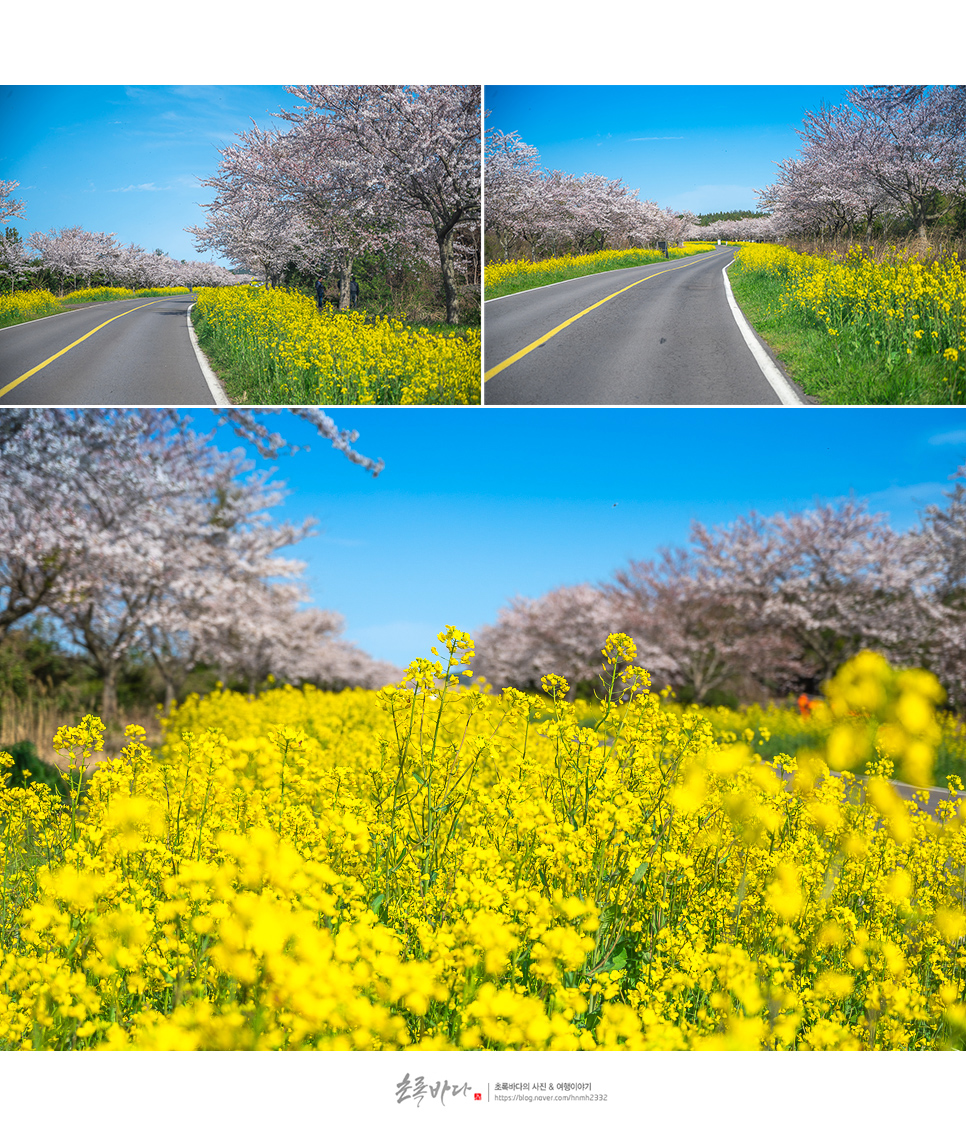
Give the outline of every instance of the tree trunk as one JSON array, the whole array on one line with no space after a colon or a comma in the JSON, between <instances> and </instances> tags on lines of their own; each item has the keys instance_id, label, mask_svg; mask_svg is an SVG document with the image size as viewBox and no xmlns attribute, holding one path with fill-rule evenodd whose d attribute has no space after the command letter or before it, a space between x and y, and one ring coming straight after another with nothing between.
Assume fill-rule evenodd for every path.
<instances>
[{"instance_id":1,"label":"tree trunk","mask_svg":"<svg viewBox=\"0 0 966 1136\"><path fill-rule=\"evenodd\" d=\"M446 302L446 323L453 324L458 323L458 316L457 295L455 282L453 248L453 230L451 227L439 240L440 261Z\"/></svg>"},{"instance_id":2,"label":"tree trunk","mask_svg":"<svg viewBox=\"0 0 966 1136\"><path fill-rule=\"evenodd\" d=\"M117 693L118 667L114 664L104 670L102 675L103 685L101 700L101 717L105 725L116 722L119 716Z\"/></svg>"},{"instance_id":3,"label":"tree trunk","mask_svg":"<svg viewBox=\"0 0 966 1136\"><path fill-rule=\"evenodd\" d=\"M351 306L351 287L353 259L347 252L343 258L340 268L339 285L339 311L349 310Z\"/></svg>"}]
</instances>

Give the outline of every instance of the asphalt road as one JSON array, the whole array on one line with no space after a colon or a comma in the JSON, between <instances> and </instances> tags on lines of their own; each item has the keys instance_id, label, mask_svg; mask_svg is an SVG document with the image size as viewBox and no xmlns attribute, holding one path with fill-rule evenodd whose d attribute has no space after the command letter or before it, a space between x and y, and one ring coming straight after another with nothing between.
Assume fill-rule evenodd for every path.
<instances>
[{"instance_id":1,"label":"asphalt road","mask_svg":"<svg viewBox=\"0 0 966 1136\"><path fill-rule=\"evenodd\" d=\"M484 346L485 368L484 400L486 404L562 405L666 404L676 405L781 405L782 400L764 376L740 330L728 302L722 270L733 258L733 250L723 248L705 254L589 276L485 302Z\"/></svg>"},{"instance_id":2,"label":"asphalt road","mask_svg":"<svg viewBox=\"0 0 966 1136\"><path fill-rule=\"evenodd\" d=\"M189 337L186 313L196 297L190 293L156 299L138 299L86 305L70 312L0 330L0 405L137 406L178 405L215 405L215 401L206 382Z\"/></svg>"}]
</instances>

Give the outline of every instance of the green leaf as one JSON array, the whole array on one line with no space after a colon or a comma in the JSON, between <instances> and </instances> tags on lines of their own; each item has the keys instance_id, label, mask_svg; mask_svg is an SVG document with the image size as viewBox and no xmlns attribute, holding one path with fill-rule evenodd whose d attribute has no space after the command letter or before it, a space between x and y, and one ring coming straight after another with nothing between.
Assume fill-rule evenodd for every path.
<instances>
[{"instance_id":1,"label":"green leaf","mask_svg":"<svg viewBox=\"0 0 966 1136\"><path fill-rule=\"evenodd\" d=\"M620 970L626 968L628 959L627 948L623 947L620 951L612 956L607 965L609 970Z\"/></svg>"}]
</instances>

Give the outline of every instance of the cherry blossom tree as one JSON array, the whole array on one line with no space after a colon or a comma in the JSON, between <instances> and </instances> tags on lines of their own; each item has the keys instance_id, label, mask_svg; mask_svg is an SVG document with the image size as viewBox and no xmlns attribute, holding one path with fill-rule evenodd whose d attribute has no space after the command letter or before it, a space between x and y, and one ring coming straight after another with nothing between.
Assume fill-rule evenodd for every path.
<instances>
[{"instance_id":1,"label":"cherry blossom tree","mask_svg":"<svg viewBox=\"0 0 966 1136\"><path fill-rule=\"evenodd\" d=\"M497 622L475 633L475 671L498 689L508 686L524 689L539 689L539 679L550 672L564 676L570 684L569 698L574 698L577 682L594 682L601 669L601 649L608 634L621 629L618 625L619 616L599 590L587 584L557 588L536 600L518 596L499 612Z\"/></svg>"},{"instance_id":2,"label":"cherry blossom tree","mask_svg":"<svg viewBox=\"0 0 966 1136\"><path fill-rule=\"evenodd\" d=\"M486 194L485 227L497 240L504 261L511 259L513 246L528 233L531 220L540 203L543 172L539 164L539 153L535 148L526 144L517 132L508 133L492 129L487 131L485 162L485 190Z\"/></svg>"},{"instance_id":3,"label":"cherry blossom tree","mask_svg":"<svg viewBox=\"0 0 966 1136\"><path fill-rule=\"evenodd\" d=\"M877 216L905 217L923 238L927 223L947 213L966 184L966 87L879 86L855 87L848 92L849 105L825 107L806 115L799 133L803 143L799 156L780 163L777 183L758 193L762 207L773 211L779 232L797 233L828 229L833 233L844 230L850 236L860 221L869 229Z\"/></svg>"},{"instance_id":4,"label":"cherry blossom tree","mask_svg":"<svg viewBox=\"0 0 966 1136\"><path fill-rule=\"evenodd\" d=\"M559 170L542 171L537 150L523 142L519 134L490 130L487 135L486 174L486 226L497 241L504 258L509 260L513 246L525 243L530 245L530 255L556 255L566 249L582 254L603 249L653 245L662 240L677 244L697 220L692 213L677 214L650 201L640 201L639 190L632 190L621 180L587 172L579 177Z\"/></svg>"},{"instance_id":5,"label":"cherry blossom tree","mask_svg":"<svg viewBox=\"0 0 966 1136\"><path fill-rule=\"evenodd\" d=\"M278 491L266 488L262 477L239 483L239 458L222 455L183 424L150 416L114 416L111 450L81 469L73 487L83 525L73 551L72 569L47 605L78 647L86 651L103 682L103 713L106 719L117 716L116 685L122 663L137 648L146 648L146 632L181 612L187 618L223 589L226 581L249 581L297 574L302 566L274 555L307 534L308 526L268 525L263 511L280 500Z\"/></svg>"},{"instance_id":6,"label":"cherry blossom tree","mask_svg":"<svg viewBox=\"0 0 966 1136\"><path fill-rule=\"evenodd\" d=\"M19 186L19 182L11 180L0 180L0 224L11 218L22 217L25 206L25 202L13 199L12 194Z\"/></svg>"},{"instance_id":7,"label":"cherry blossom tree","mask_svg":"<svg viewBox=\"0 0 966 1136\"><path fill-rule=\"evenodd\" d=\"M261 608L252 599L269 590L273 604L288 602L288 595L301 595L297 583L305 564L278 556L280 551L310 534L313 522L307 521L299 526L270 524L269 511L284 495L282 486L268 483L265 475L253 475L241 482L237 460L227 460L210 475L206 495L190 503L194 538L189 547L190 553L170 565L167 590L156 589L141 622L141 637L166 684L166 702L170 702L188 671L198 663L215 657L214 645L230 634L246 647L271 634L277 619L271 605ZM180 541L184 544L186 527L182 524Z\"/></svg>"},{"instance_id":8,"label":"cherry blossom tree","mask_svg":"<svg viewBox=\"0 0 966 1136\"><path fill-rule=\"evenodd\" d=\"M29 243L40 254L45 268L49 269L62 278L70 276L76 289L78 277L89 277L95 269L96 242L94 234L86 232L79 225L58 230L52 229L47 233L35 232L30 235Z\"/></svg>"},{"instance_id":9,"label":"cherry blossom tree","mask_svg":"<svg viewBox=\"0 0 966 1136\"><path fill-rule=\"evenodd\" d=\"M45 272L63 292L67 278L76 287L79 279L89 286L95 282L112 286L117 285L136 288L199 285L226 286L239 284L239 278L220 266L209 263L177 261L159 250L148 252L134 244L120 246L112 234L86 232L79 225L45 233L32 233L29 244L40 253L41 262L35 269Z\"/></svg>"},{"instance_id":10,"label":"cherry blossom tree","mask_svg":"<svg viewBox=\"0 0 966 1136\"><path fill-rule=\"evenodd\" d=\"M517 598L478 634L477 671L496 684L534 687L544 672L562 673L574 682L593 679L603 636L616 629L632 635L639 647L638 662L650 671L656 688L669 684L699 702L726 692L752 698L806 689L816 692L844 661L865 648L882 652L895 666L931 668L945 685L954 706L966 706L966 466L959 467L944 504L926 509L920 526L901 533L853 498L794 513L764 517L753 513L712 529L694 522L687 548L663 549L655 560L630 562L607 583L556 589L537 599Z\"/></svg>"},{"instance_id":11,"label":"cherry blossom tree","mask_svg":"<svg viewBox=\"0 0 966 1136\"><path fill-rule=\"evenodd\" d=\"M334 263L341 279L340 309L349 308L353 259L365 251L381 247L392 222L384 193L368 181L353 149L330 129L332 120L323 116L316 121L299 120L288 132L253 130L240 134L238 143L224 149L218 175L202 183L216 191L206 226L187 230L196 234L199 248L214 247L238 264L260 265L268 281L276 284L289 261L304 269L317 270L323 263Z\"/></svg>"},{"instance_id":12,"label":"cherry blossom tree","mask_svg":"<svg viewBox=\"0 0 966 1136\"><path fill-rule=\"evenodd\" d=\"M288 86L287 90L307 104L306 108L279 112L279 117L293 124L293 141L305 153L337 154L346 177L336 196L378 186L381 214L394 214L398 223L418 246L431 233L437 249L449 324L458 320L454 251L458 232L480 222L480 140L481 88L477 86L377 85ZM328 162L323 184L333 185L330 173L339 167ZM362 194L366 209L372 194Z\"/></svg>"},{"instance_id":13,"label":"cherry blossom tree","mask_svg":"<svg viewBox=\"0 0 966 1136\"><path fill-rule=\"evenodd\" d=\"M240 141L223 150L218 173L201 184L215 191L215 199L207 205L208 216L204 226L189 227L186 231L195 235L197 248L215 250L238 266L259 270L270 287L278 284L287 263L294 261L301 267L315 267L319 253L307 247L312 245L299 211L299 203L278 184L278 170L284 144L278 135L256 130L239 135Z\"/></svg>"},{"instance_id":14,"label":"cherry blossom tree","mask_svg":"<svg viewBox=\"0 0 966 1136\"><path fill-rule=\"evenodd\" d=\"M457 321L458 265L465 261L471 281L477 278L480 201L480 87L419 86L328 86L287 87L306 105L276 115L289 125L269 132L254 126L224 150L217 175L201 183L215 191L205 225L190 228L200 249L215 249L240 266L260 266L268 281L277 281L290 261L303 270L317 271L330 266L340 278L340 309L349 307L353 261L366 252L381 251L398 260L417 262L435 260L439 263L449 322Z\"/></svg>"},{"instance_id":15,"label":"cherry blossom tree","mask_svg":"<svg viewBox=\"0 0 966 1136\"><path fill-rule=\"evenodd\" d=\"M960 710L966 708L966 464L959 467L951 477L957 483L947 495L945 504L930 506L925 510L919 531L924 555L930 569L929 576L933 582L932 594L935 604L931 626L923 639L917 664L935 672L944 684L951 701Z\"/></svg>"},{"instance_id":16,"label":"cherry blossom tree","mask_svg":"<svg viewBox=\"0 0 966 1136\"><path fill-rule=\"evenodd\" d=\"M708 569L727 581L751 627L776 628L796 644L801 659L821 683L848 658L864 648L881 650L898 663L906 660L920 638L929 614L921 549L914 535L894 533L883 515L870 514L865 505L852 499L785 516L740 518L725 529L708 530L696 524L691 537Z\"/></svg>"},{"instance_id":17,"label":"cherry blossom tree","mask_svg":"<svg viewBox=\"0 0 966 1136\"><path fill-rule=\"evenodd\" d=\"M708 569L698 554L691 550L663 549L657 561L632 561L626 569L619 570L605 591L622 616L623 624L635 640L656 645L662 654L657 666L650 664L656 682L673 687L695 702L702 702L749 677L763 684L776 682L778 670L784 681L797 672L789 642L779 633L749 625L727 582Z\"/></svg>"},{"instance_id":18,"label":"cherry blossom tree","mask_svg":"<svg viewBox=\"0 0 966 1136\"><path fill-rule=\"evenodd\" d=\"M17 281L32 270L31 258L17 230L12 227L7 227L0 235L0 275L8 279L11 293Z\"/></svg>"},{"instance_id":19,"label":"cherry blossom tree","mask_svg":"<svg viewBox=\"0 0 966 1136\"><path fill-rule=\"evenodd\" d=\"M4 226L0 231L0 276L9 277L12 292L15 279L22 274L28 262L28 258L21 238L15 228L5 226L4 222L15 217L22 217L25 203L12 198L13 191L18 187L19 183L11 180L0 180L0 226Z\"/></svg>"},{"instance_id":20,"label":"cherry blossom tree","mask_svg":"<svg viewBox=\"0 0 966 1136\"><path fill-rule=\"evenodd\" d=\"M887 194L879 183L869 162L867 129L860 115L851 107L822 107L816 112L807 112L800 135L803 140L801 157L778 163L779 179L777 185L759 193L761 207L783 216L785 227L794 231L829 230L833 237L844 229L850 240L857 223L864 222L868 232L875 217L886 210Z\"/></svg>"},{"instance_id":21,"label":"cherry blossom tree","mask_svg":"<svg viewBox=\"0 0 966 1136\"><path fill-rule=\"evenodd\" d=\"M909 87L895 92L882 86L853 88L848 96L862 121L861 143L871 175L897 207L909 216L920 236L925 237L926 222L943 215L952 205L938 205L937 194L954 194L962 191L966 174L966 138L963 88L941 87L924 88L915 96Z\"/></svg>"},{"instance_id":22,"label":"cherry blossom tree","mask_svg":"<svg viewBox=\"0 0 966 1136\"><path fill-rule=\"evenodd\" d=\"M610 593L635 608L641 625L671 655L696 698L744 673L779 694L805 681L816 688L849 657L866 648L882 651L897 664L913 665L939 613L930 593L930 572L921 541L915 534L896 534L881 515L870 514L863 504L850 500L799 513L763 518L753 513L726 526L709 529L697 523L692 526L690 549L665 552L659 563L634 562L616 574Z\"/></svg>"},{"instance_id":23,"label":"cherry blossom tree","mask_svg":"<svg viewBox=\"0 0 966 1136\"><path fill-rule=\"evenodd\" d=\"M204 656L203 639L225 625L237 629L256 611L251 598L272 581L275 589L300 576L302 565L279 556L279 551L306 536L310 522L297 526L272 524L267 511L281 500L281 488L254 474L244 479L240 455L222 455L210 445L211 437L193 434L184 417L165 409L137 411L8 410L0 419L0 449L6 488L0 499L0 636L25 617L42 609L53 614L76 645L88 654L104 683L103 710L109 718L116 710L116 682L122 664L135 648L153 655L171 696L186 668ZM257 412L226 410L220 416L267 456L294 449L279 434L270 432ZM377 474L382 465L353 451L354 434L341 430L320 410L301 407L299 413L350 459ZM363 672L360 658L344 647L344 671ZM290 605L303 597L297 592L286 596Z\"/></svg>"},{"instance_id":24,"label":"cherry blossom tree","mask_svg":"<svg viewBox=\"0 0 966 1136\"><path fill-rule=\"evenodd\" d=\"M226 682L233 677L242 679L251 695L271 678L277 682L308 683L324 689L338 690L350 687L377 688L401 680L402 672L391 664L374 659L353 644L341 638L345 620L337 613L298 606L302 595L297 587L279 585L274 582L246 593L246 610L242 618L224 621L205 642L205 657L217 666Z\"/></svg>"}]
</instances>

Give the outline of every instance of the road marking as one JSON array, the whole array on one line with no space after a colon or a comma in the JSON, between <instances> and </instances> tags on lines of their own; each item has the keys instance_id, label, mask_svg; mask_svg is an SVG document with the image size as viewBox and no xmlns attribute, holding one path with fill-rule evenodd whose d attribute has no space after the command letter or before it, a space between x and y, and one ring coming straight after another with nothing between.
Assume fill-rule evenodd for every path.
<instances>
[{"instance_id":1,"label":"road marking","mask_svg":"<svg viewBox=\"0 0 966 1136\"><path fill-rule=\"evenodd\" d=\"M135 308L119 314L99 325L66 347L16 379L0 390L0 399L24 381L41 370L68 351L82 342L109 323L125 315L144 307L169 297L158 298Z\"/></svg>"},{"instance_id":2,"label":"road marking","mask_svg":"<svg viewBox=\"0 0 966 1136\"><path fill-rule=\"evenodd\" d=\"M188 334L198 363L215 405L222 407L231 407L232 405L222 384L209 365L207 360L202 351L192 322L190 313L196 303L191 303L186 312L186 317Z\"/></svg>"},{"instance_id":3,"label":"road marking","mask_svg":"<svg viewBox=\"0 0 966 1136\"><path fill-rule=\"evenodd\" d=\"M740 332L762 373L784 406L803 407L808 405L798 395L775 364L762 347L736 301L731 288L726 265L722 272L727 300Z\"/></svg>"},{"instance_id":4,"label":"road marking","mask_svg":"<svg viewBox=\"0 0 966 1136\"><path fill-rule=\"evenodd\" d=\"M658 275L681 268L687 267L696 263L704 263L696 259L690 259L686 263L663 269L653 273L615 292L587 308L559 325L540 338L516 353L484 374L484 383L546 342L562 330L593 310L615 297Z\"/></svg>"}]
</instances>

